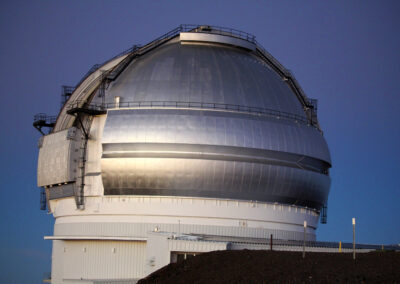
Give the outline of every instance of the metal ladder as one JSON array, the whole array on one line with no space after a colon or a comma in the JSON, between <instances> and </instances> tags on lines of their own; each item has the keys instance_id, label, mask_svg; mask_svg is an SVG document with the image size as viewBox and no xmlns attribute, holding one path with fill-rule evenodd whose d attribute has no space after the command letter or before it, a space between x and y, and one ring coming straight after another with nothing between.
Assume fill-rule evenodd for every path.
<instances>
[{"instance_id":1,"label":"metal ladder","mask_svg":"<svg viewBox=\"0 0 400 284\"><path fill-rule=\"evenodd\" d=\"M87 146L89 138L89 133L92 120L92 116L86 116L85 122L85 126L81 119L81 117L77 117L80 121L82 129L81 141L79 151L78 169L79 171L75 181L75 185L74 192L77 209L81 210L85 209L84 195L85 179L86 164L87 160L86 158L87 154Z\"/></svg>"}]
</instances>

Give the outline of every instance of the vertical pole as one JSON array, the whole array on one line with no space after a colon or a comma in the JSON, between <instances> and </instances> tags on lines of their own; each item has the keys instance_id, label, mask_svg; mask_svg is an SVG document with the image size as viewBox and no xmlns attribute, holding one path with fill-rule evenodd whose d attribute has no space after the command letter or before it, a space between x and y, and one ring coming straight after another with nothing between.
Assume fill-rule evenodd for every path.
<instances>
[{"instance_id":1,"label":"vertical pole","mask_svg":"<svg viewBox=\"0 0 400 284\"><path fill-rule=\"evenodd\" d=\"M352 218L353 232L353 257L354 261L356 259L355 244L355 218Z\"/></svg>"},{"instance_id":2,"label":"vertical pole","mask_svg":"<svg viewBox=\"0 0 400 284\"><path fill-rule=\"evenodd\" d=\"M270 249L272 252L273 242L273 234L271 234L270 237Z\"/></svg>"},{"instance_id":3,"label":"vertical pole","mask_svg":"<svg viewBox=\"0 0 400 284\"><path fill-rule=\"evenodd\" d=\"M340 240L339 245L339 253L343 252L342 251L342 243Z\"/></svg>"},{"instance_id":4,"label":"vertical pole","mask_svg":"<svg viewBox=\"0 0 400 284\"><path fill-rule=\"evenodd\" d=\"M307 221L304 221L304 229L303 244L303 252L302 257L305 258L305 247L306 237L306 233Z\"/></svg>"}]
</instances>

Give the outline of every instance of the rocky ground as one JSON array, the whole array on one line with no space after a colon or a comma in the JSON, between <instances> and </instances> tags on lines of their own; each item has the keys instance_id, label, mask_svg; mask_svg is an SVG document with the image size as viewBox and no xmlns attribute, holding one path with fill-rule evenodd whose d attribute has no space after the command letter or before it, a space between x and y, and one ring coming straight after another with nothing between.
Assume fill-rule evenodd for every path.
<instances>
[{"instance_id":1,"label":"rocky ground","mask_svg":"<svg viewBox=\"0 0 400 284\"><path fill-rule=\"evenodd\" d=\"M177 263L170 264L139 281L138 284L153 283L279 283L400 283L400 252L382 252L358 253L354 262L352 254L344 253L307 253L304 260L301 252L257 251L244 250L240 251L218 251L202 254Z\"/></svg>"}]
</instances>

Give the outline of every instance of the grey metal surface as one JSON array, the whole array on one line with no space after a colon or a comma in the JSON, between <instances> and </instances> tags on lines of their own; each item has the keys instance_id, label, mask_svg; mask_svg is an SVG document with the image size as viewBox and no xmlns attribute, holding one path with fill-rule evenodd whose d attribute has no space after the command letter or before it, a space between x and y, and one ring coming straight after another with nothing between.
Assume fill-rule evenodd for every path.
<instances>
[{"instance_id":1,"label":"grey metal surface","mask_svg":"<svg viewBox=\"0 0 400 284\"><path fill-rule=\"evenodd\" d=\"M295 120L272 115L223 109L175 108L164 106L112 110L108 112L102 139L103 153L101 161L103 186L106 194L130 194L169 195L230 198L296 204L320 209L326 201L329 192L330 180L328 173L331 163L329 151L320 130L299 120L308 121L303 104L279 73L252 51L206 42L193 44L183 43L174 38L136 58L107 87L105 97L93 96L89 103L114 104L117 96L121 107L128 103L129 108L137 102L153 101L164 102L193 102L242 106L242 108L256 107L294 115Z\"/></svg>"},{"instance_id":2,"label":"grey metal surface","mask_svg":"<svg viewBox=\"0 0 400 284\"><path fill-rule=\"evenodd\" d=\"M305 206L313 208L320 209L326 201L329 192L330 180L328 176L309 171L286 167L262 164L231 161L167 158L109 158L102 160L102 174L105 194L117 195L121 194L175 196L189 196L208 197L275 202Z\"/></svg>"},{"instance_id":3,"label":"grey metal surface","mask_svg":"<svg viewBox=\"0 0 400 284\"><path fill-rule=\"evenodd\" d=\"M162 107L150 107L146 109L131 109L109 110L103 134L102 176L105 194L120 194L190 196L266 201L300 205L320 209L327 200L330 184L328 172L331 163L329 151L322 135L315 127L271 116L223 110L181 109ZM290 113L306 118L302 105L288 85L268 66L250 52L226 46L206 45L181 45L178 41L164 45L133 61L109 87L104 102L114 104L114 97L119 97L120 103L140 101L191 101L254 106Z\"/></svg>"},{"instance_id":4,"label":"grey metal surface","mask_svg":"<svg viewBox=\"0 0 400 284\"><path fill-rule=\"evenodd\" d=\"M134 110L109 110L102 140L102 144L111 143L171 143L217 145L241 147L271 150L292 153L315 158L330 163L329 151L322 135L313 127L294 123L290 121L254 115L248 115L234 112L173 109L138 109Z\"/></svg>"},{"instance_id":5,"label":"grey metal surface","mask_svg":"<svg viewBox=\"0 0 400 284\"><path fill-rule=\"evenodd\" d=\"M231 112L166 109L109 110L103 134L102 178L106 194L136 194L209 197L278 202L306 206L319 209L326 201L329 192L330 178L326 174L330 164L329 152L322 136L315 128L286 121Z\"/></svg>"},{"instance_id":6,"label":"grey metal surface","mask_svg":"<svg viewBox=\"0 0 400 284\"><path fill-rule=\"evenodd\" d=\"M119 95L121 102L130 101L195 101L254 106L288 112L305 117L301 104L289 87L265 62L251 53L237 48L230 48L225 46L207 45L184 45L176 42L161 46L145 55L134 60L120 76L110 87L107 94L106 102L113 103L114 97Z\"/></svg>"},{"instance_id":7,"label":"grey metal surface","mask_svg":"<svg viewBox=\"0 0 400 284\"><path fill-rule=\"evenodd\" d=\"M61 198L74 196L74 189L75 183L67 183L69 184L65 184L51 187L52 188L48 188L49 196L48 195L49 200L57 199Z\"/></svg>"},{"instance_id":8,"label":"grey metal surface","mask_svg":"<svg viewBox=\"0 0 400 284\"><path fill-rule=\"evenodd\" d=\"M297 154L252 148L230 146L195 144L171 143L107 143L103 145L103 158L132 158L136 157L157 158L175 158L198 159L215 160L248 162L277 165L307 170L325 174L330 166L326 162Z\"/></svg>"}]
</instances>

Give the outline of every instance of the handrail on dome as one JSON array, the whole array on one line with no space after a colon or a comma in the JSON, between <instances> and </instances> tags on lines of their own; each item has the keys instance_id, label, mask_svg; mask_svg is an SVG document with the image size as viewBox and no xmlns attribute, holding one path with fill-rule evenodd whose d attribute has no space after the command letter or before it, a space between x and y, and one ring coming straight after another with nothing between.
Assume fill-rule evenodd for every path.
<instances>
[{"instance_id":1,"label":"handrail on dome","mask_svg":"<svg viewBox=\"0 0 400 284\"><path fill-rule=\"evenodd\" d=\"M78 108L85 111L86 113L99 114L104 114L107 109L118 109L141 108L174 108L179 109L186 108L210 110L217 110L234 111L251 114L257 114L271 116L280 119L280 118L287 119L304 124L310 124L308 119L299 115L281 111L264 108L231 104L200 102L165 101L137 101L127 102L111 103L97 104L93 103L87 104L83 101L76 101L67 105L67 113L71 113Z\"/></svg>"},{"instance_id":2,"label":"handrail on dome","mask_svg":"<svg viewBox=\"0 0 400 284\"><path fill-rule=\"evenodd\" d=\"M182 24L181 26L180 24L181 30L181 32L190 32L207 33L221 35L229 36L234 37L251 42L252 43L256 43L255 36L249 33L239 30L235 29L216 26L204 25Z\"/></svg>"},{"instance_id":3,"label":"handrail on dome","mask_svg":"<svg viewBox=\"0 0 400 284\"><path fill-rule=\"evenodd\" d=\"M53 127L54 127L56 122L57 116L53 116L47 115L44 113L40 113L35 115L33 121L34 119L33 125L42 135L46 135L45 134L42 130L43 127L49 128L50 132Z\"/></svg>"}]
</instances>

